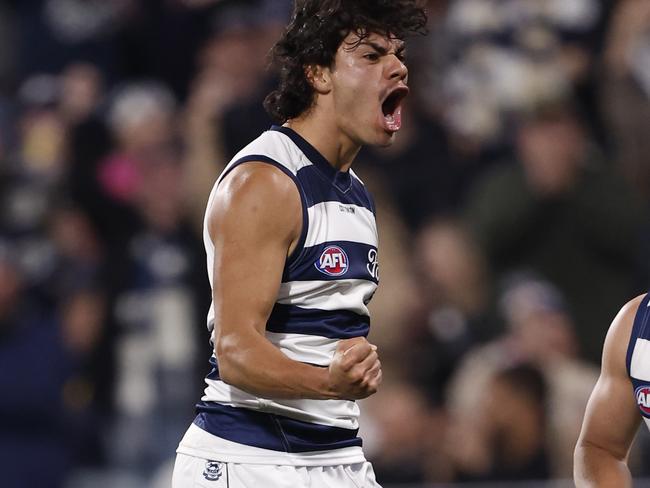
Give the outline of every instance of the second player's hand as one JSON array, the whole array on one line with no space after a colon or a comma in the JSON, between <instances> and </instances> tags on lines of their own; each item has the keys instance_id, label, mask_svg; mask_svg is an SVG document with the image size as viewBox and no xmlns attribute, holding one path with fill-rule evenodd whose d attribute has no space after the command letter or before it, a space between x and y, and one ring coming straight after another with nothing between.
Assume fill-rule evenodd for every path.
<instances>
[{"instance_id":1,"label":"second player's hand","mask_svg":"<svg viewBox=\"0 0 650 488\"><path fill-rule=\"evenodd\" d=\"M377 347L371 344L363 336L339 341L332 362L329 367L329 377L332 390L336 393L337 397L351 400L365 398L376 392L382 379L381 365L377 352Z\"/></svg>"}]
</instances>

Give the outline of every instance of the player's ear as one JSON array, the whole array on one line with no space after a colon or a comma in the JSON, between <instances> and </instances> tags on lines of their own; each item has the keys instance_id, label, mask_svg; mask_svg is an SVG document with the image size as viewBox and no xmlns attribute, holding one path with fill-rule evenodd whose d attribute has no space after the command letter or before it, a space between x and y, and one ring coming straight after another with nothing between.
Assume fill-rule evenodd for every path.
<instances>
[{"instance_id":1,"label":"player's ear","mask_svg":"<svg viewBox=\"0 0 650 488\"><path fill-rule=\"evenodd\" d=\"M305 74L309 82L316 92L320 94L328 94L331 90L331 73L329 68L318 65L310 65L305 67Z\"/></svg>"}]
</instances>

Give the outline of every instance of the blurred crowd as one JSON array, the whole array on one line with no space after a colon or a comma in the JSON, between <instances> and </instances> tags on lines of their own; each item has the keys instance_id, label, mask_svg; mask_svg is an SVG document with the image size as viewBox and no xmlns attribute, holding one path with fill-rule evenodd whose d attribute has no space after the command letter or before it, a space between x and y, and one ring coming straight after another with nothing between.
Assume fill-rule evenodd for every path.
<instances>
[{"instance_id":1,"label":"blurred crowd","mask_svg":"<svg viewBox=\"0 0 650 488\"><path fill-rule=\"evenodd\" d=\"M377 198L382 283L371 305L373 324L370 338L380 349L386 379L379 393L362 402L364 446L383 485L567 478L586 401L596 380L604 335L617 310L629 299L645 291L650 283L650 136L650 1L640 0L429 0L429 36L412 40L407 50L412 92L405 108L405 126L389 149L363 149L354 168ZM3 486L156 488L167 486L176 445L193 416L210 356L205 317L211 300L200 233L205 203L215 178L235 152L272 124L260 103L275 81L266 56L290 14L290 0L6 0L0 3L0 451ZM634 456L647 456L649 440L641 435ZM637 463L633 472L648 476L650 467Z\"/></svg>"}]
</instances>

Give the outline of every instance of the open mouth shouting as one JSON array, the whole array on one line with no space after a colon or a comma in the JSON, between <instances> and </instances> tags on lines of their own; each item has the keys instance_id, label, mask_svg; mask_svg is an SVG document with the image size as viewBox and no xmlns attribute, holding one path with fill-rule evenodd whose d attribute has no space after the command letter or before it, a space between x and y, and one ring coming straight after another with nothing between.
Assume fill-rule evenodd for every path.
<instances>
[{"instance_id":1,"label":"open mouth shouting","mask_svg":"<svg viewBox=\"0 0 650 488\"><path fill-rule=\"evenodd\" d=\"M389 91L384 98L381 106L383 125L384 129L388 132L396 132L400 130L401 126L401 117L402 101L410 91L406 85L401 85Z\"/></svg>"}]
</instances>

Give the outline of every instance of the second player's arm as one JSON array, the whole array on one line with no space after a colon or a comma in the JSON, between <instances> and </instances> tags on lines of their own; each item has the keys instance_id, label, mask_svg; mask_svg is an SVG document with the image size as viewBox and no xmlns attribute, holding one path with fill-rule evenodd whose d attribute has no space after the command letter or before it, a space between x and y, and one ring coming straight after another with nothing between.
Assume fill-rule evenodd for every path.
<instances>
[{"instance_id":1,"label":"second player's arm","mask_svg":"<svg viewBox=\"0 0 650 488\"><path fill-rule=\"evenodd\" d=\"M297 187L288 176L273 166L263 163L246 163L234 169L220 185L208 215L208 229L215 248L213 295L215 310L215 350L222 380L245 391L267 398L310 398L319 399L342 398L363 398L375 392L381 379L381 369L375 348L363 338L340 341L330 368L318 367L292 360L265 338L266 323L277 297L287 256L293 251L299 239L302 223L302 207Z\"/></svg>"},{"instance_id":2,"label":"second player's arm","mask_svg":"<svg viewBox=\"0 0 650 488\"><path fill-rule=\"evenodd\" d=\"M604 344L601 374L588 403L581 433L576 446L574 457L574 476L577 488L631 487L631 477L627 464L627 456L640 421L640 415L634 400L633 391L626 367L626 354L635 315L642 297L638 297L626 304L613 321Z\"/></svg>"}]
</instances>

